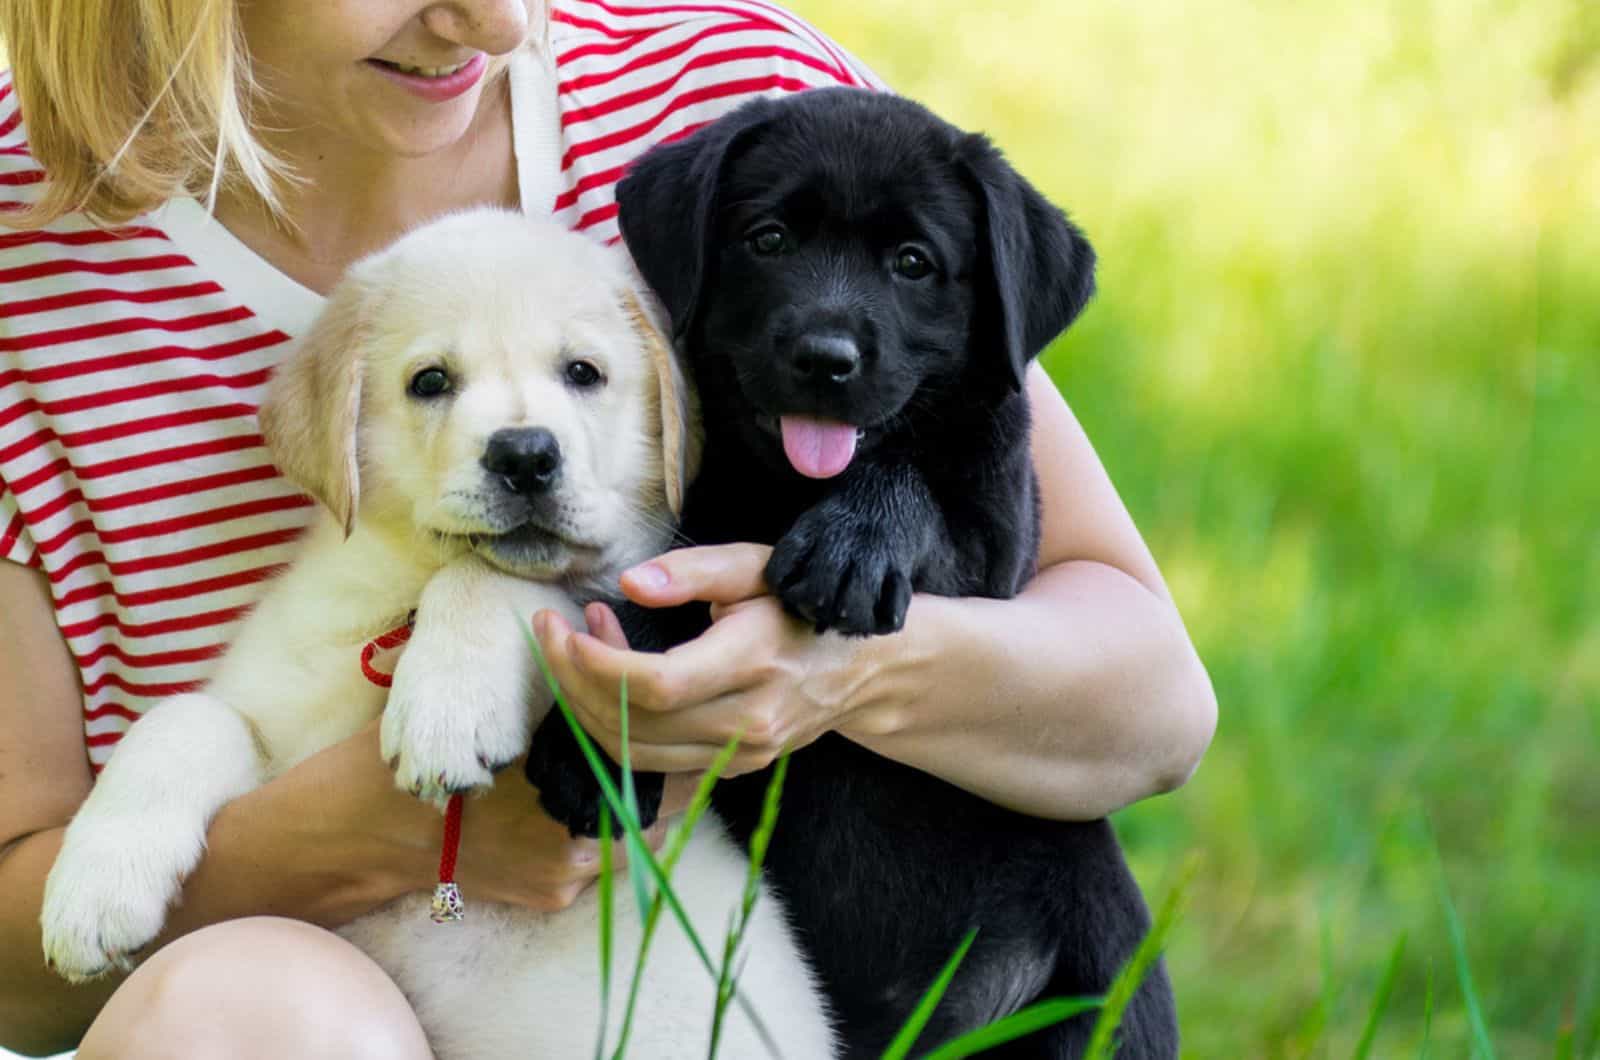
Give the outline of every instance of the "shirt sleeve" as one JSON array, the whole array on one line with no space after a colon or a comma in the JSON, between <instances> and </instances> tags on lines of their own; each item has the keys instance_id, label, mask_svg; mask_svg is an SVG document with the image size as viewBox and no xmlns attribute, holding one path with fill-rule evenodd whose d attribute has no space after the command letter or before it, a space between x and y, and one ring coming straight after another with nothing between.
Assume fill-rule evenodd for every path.
<instances>
[{"instance_id":1,"label":"shirt sleeve","mask_svg":"<svg viewBox=\"0 0 1600 1060\"><path fill-rule=\"evenodd\" d=\"M822 62L829 79L826 83L865 88L876 91L889 91L887 84L866 64L804 20L788 12L768 7L774 19L781 20L803 50Z\"/></svg>"},{"instance_id":2,"label":"shirt sleeve","mask_svg":"<svg viewBox=\"0 0 1600 1060\"><path fill-rule=\"evenodd\" d=\"M3 480L0 480L0 559L35 567L39 567L39 558L17 502Z\"/></svg>"},{"instance_id":3,"label":"shirt sleeve","mask_svg":"<svg viewBox=\"0 0 1600 1060\"><path fill-rule=\"evenodd\" d=\"M17 195L17 189L30 190L43 175L27 151L25 134L10 70L0 70L0 184L12 187L10 197ZM6 483L4 475L0 473L0 559L35 567L41 566L36 548L28 531L18 503ZM0 355L0 408L8 401L6 377L11 374L7 369L12 366ZM0 338L6 337L6 327L0 319Z\"/></svg>"}]
</instances>

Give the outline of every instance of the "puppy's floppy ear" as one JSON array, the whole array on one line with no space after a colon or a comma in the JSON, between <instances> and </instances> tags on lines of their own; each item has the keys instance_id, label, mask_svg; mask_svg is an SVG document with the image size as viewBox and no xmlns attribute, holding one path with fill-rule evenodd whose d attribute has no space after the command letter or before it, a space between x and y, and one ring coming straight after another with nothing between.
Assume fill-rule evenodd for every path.
<instances>
[{"instance_id":1,"label":"puppy's floppy ear","mask_svg":"<svg viewBox=\"0 0 1600 1060\"><path fill-rule=\"evenodd\" d=\"M647 354L654 377L664 491L670 511L675 518L681 517L687 488L698 469L702 444L697 402L657 318L647 307L647 301L630 292L625 295L627 313Z\"/></svg>"},{"instance_id":2,"label":"puppy's floppy ear","mask_svg":"<svg viewBox=\"0 0 1600 1060\"><path fill-rule=\"evenodd\" d=\"M1012 387L1021 390L1028 362L1035 357L1076 318L1094 292L1095 252L1077 227L1006 162L1000 152L983 136L974 134L965 137L960 146L960 160L984 208L984 223L980 234L978 292L979 319L973 335L976 341L997 345L1007 359Z\"/></svg>"},{"instance_id":3,"label":"puppy's floppy ear","mask_svg":"<svg viewBox=\"0 0 1600 1060\"><path fill-rule=\"evenodd\" d=\"M768 121L774 105L770 100L757 98L682 140L657 146L636 162L617 187L618 222L626 246L642 276L662 301L671 320L673 337L680 340L691 327L699 304L713 238L718 189L724 162L732 151Z\"/></svg>"},{"instance_id":4,"label":"puppy's floppy ear","mask_svg":"<svg viewBox=\"0 0 1600 1060\"><path fill-rule=\"evenodd\" d=\"M360 490L357 436L367 324L367 299L364 286L352 277L341 283L312 327L274 372L258 412L262 434L277 466L285 476L320 500L340 522L347 537L352 528Z\"/></svg>"}]
</instances>

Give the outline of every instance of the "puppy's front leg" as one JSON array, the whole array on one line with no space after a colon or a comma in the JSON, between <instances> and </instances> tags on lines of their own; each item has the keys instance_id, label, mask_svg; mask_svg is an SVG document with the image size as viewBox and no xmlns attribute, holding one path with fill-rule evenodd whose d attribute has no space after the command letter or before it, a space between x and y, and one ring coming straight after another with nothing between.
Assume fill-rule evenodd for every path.
<instances>
[{"instance_id":1,"label":"puppy's front leg","mask_svg":"<svg viewBox=\"0 0 1600 1060\"><path fill-rule=\"evenodd\" d=\"M199 693L176 696L157 704L129 730L66 831L61 849L46 882L41 921L45 962L70 982L85 981L116 967L131 969L135 957L160 933L169 907L203 854L208 823L224 804L258 786L263 774L254 732L243 716L213 696Z\"/></svg>"},{"instance_id":2,"label":"puppy's front leg","mask_svg":"<svg viewBox=\"0 0 1600 1060\"><path fill-rule=\"evenodd\" d=\"M573 623L581 622L581 609L558 587L507 575L477 557L469 555L450 564L429 579L419 603L413 634L396 668L381 727L382 753L395 770L397 786L441 807L453 793L489 787L494 773L527 750L533 722L549 707L550 699L526 639L526 628L536 610L552 607Z\"/></svg>"},{"instance_id":3,"label":"puppy's front leg","mask_svg":"<svg viewBox=\"0 0 1600 1060\"><path fill-rule=\"evenodd\" d=\"M886 466L862 459L850 467L827 496L802 515L776 545L766 570L767 582L789 612L813 624L819 633L831 629L848 635L889 634L903 627L914 583L929 556L952 553L945 518L919 469L907 463Z\"/></svg>"},{"instance_id":4,"label":"puppy's front leg","mask_svg":"<svg viewBox=\"0 0 1600 1060\"><path fill-rule=\"evenodd\" d=\"M525 767L526 778L538 791L542 807L551 818L566 827L573 837L599 835L599 817L604 798L603 790L569 725L559 710L551 710L535 732ZM623 627L630 648L640 651L661 652L696 635L704 626L699 617L704 608L648 609L624 600L608 600ZM657 820L664 787L663 774L635 771L633 775L640 827L650 827ZM621 787L621 767L601 748L598 755L614 783Z\"/></svg>"},{"instance_id":5,"label":"puppy's front leg","mask_svg":"<svg viewBox=\"0 0 1600 1060\"><path fill-rule=\"evenodd\" d=\"M557 710L551 710L535 733L525 767L525 777L538 789L541 806L552 819L566 827L573 837L598 837L600 809L604 802L603 790L569 725ZM647 828L656 822L664 788L664 775L659 773L634 772L634 784L640 827ZM621 767L602 749L598 755L614 784L621 788Z\"/></svg>"}]
</instances>

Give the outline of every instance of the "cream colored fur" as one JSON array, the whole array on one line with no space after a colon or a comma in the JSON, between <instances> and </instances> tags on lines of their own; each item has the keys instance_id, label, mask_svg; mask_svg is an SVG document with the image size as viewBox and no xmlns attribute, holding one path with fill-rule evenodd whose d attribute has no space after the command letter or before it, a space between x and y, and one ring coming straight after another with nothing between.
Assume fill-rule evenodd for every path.
<instances>
[{"instance_id":1,"label":"cream colored fur","mask_svg":"<svg viewBox=\"0 0 1600 1060\"><path fill-rule=\"evenodd\" d=\"M129 730L69 830L47 883L42 919L45 958L67 979L80 980L135 962L203 854L208 821L223 804L382 715L382 750L402 787L441 805L451 790L492 785L492 769L518 758L549 705L518 624L546 606L582 621L572 596L613 584L618 571L663 549L699 451L687 389L624 257L558 227L501 212L477 211L435 222L353 268L311 331L277 373L261 410L262 429L282 469L325 504L291 568L270 585L203 691L164 700ZM591 1056L599 1020L597 907L593 889L568 910L547 916L470 900L464 923L433 925L426 894L411 895L342 929L392 975L415 1006L437 1054L445 1060ZM740 991L789 1056L810 1060L833 1051L823 1004L772 895L765 894L753 925ZM633 1034L635 1056L658 1058L705 1056L715 986L669 916L655 944ZM701 823L674 876L701 937L719 943L743 886L747 862L713 820ZM489 435L506 427L546 427L559 441L563 466L548 503L534 515L481 461ZM359 671L360 648L416 610L415 629L387 697ZM630 967L640 923L624 888L617 905L617 959ZM735 1007L724 1039L723 1056L760 1056L757 1034ZM423 399L408 389L419 372L438 367L452 380L448 396ZM576 388L565 372L575 358L599 368L604 384Z\"/></svg>"}]
</instances>

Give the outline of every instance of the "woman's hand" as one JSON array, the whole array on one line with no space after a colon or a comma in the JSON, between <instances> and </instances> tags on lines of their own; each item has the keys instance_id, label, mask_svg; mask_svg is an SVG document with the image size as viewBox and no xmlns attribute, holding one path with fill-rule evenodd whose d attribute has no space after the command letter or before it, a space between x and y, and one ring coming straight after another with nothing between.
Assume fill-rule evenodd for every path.
<instances>
[{"instance_id":1,"label":"woman's hand","mask_svg":"<svg viewBox=\"0 0 1600 1060\"><path fill-rule=\"evenodd\" d=\"M464 807L457 876L467 901L492 900L548 912L566 908L598 878L601 865L599 840L573 837L542 810L536 790L524 781L520 761L498 774L494 787L480 798L469 799ZM685 807L693 791L692 778L669 777L658 821L643 833L652 849L659 849L666 834L667 817ZM626 849L620 838L614 842L613 871L626 865Z\"/></svg>"},{"instance_id":2,"label":"woman's hand","mask_svg":"<svg viewBox=\"0 0 1600 1060\"><path fill-rule=\"evenodd\" d=\"M599 840L574 837L547 815L538 801L538 791L522 781L523 768L520 761L499 773L495 786L480 799L471 800L464 808L458 875L467 894L550 912L567 907L598 878L601 866ZM699 780L698 772L670 774L666 779L658 820L643 833L651 849L660 850L670 818L687 807ZM601 607L609 621L590 627L605 645L625 651L628 643L610 610ZM628 863L623 839L614 842L613 871L621 870Z\"/></svg>"},{"instance_id":3,"label":"woman's hand","mask_svg":"<svg viewBox=\"0 0 1600 1060\"><path fill-rule=\"evenodd\" d=\"M704 768L730 736L743 732L733 773L767 765L785 745L797 750L830 729L880 755L919 769L1012 810L1055 819L1089 820L1184 783L1211 739L1217 718L1216 698L1162 577L1083 430L1038 364L1029 369L1028 392L1034 419L1033 449L1043 511L1038 574L1012 599L913 596L904 628L895 635L854 639L815 634L783 613L762 582L769 549L749 544L683 549L625 574L622 588L637 604L660 607L699 599L712 602L714 625L699 637L664 654L635 653L574 631L553 614L535 617L541 644L583 724L615 757L620 751L619 698L623 675L628 675L631 757L638 768L671 771ZM603 608L591 608L586 621L616 641L615 619Z\"/></svg>"},{"instance_id":4,"label":"woman's hand","mask_svg":"<svg viewBox=\"0 0 1600 1060\"><path fill-rule=\"evenodd\" d=\"M861 677L854 663L860 642L814 632L786 614L766 589L763 573L771 548L751 543L678 549L624 574L621 585L630 599L646 607L672 606L695 600L711 602L713 625L702 635L663 654L628 651L615 615L603 605L590 605L585 616L593 635L575 631L551 610L535 616L534 628L549 664L583 726L616 758L621 758L620 701L623 679L627 676L631 762L636 769L673 773L706 768L731 737L739 736L739 749L726 773L731 776L765 767L785 748L799 749L840 724L861 700Z\"/></svg>"},{"instance_id":5,"label":"woman's hand","mask_svg":"<svg viewBox=\"0 0 1600 1060\"><path fill-rule=\"evenodd\" d=\"M404 893L431 890L437 880L444 818L436 808L397 789L379 753L376 722L224 807L211 824L208 853L185 888L186 899L171 922L181 932L221 918L270 912L337 927ZM465 804L456 874L467 902L487 899L546 912L566 907L599 875L598 841L574 837L546 815L517 763L500 772L492 789ZM686 804L685 783L669 778L663 816ZM194 899L197 893L229 895L214 908ZM652 845L659 846L665 829L659 825L646 833ZM624 864L619 844L615 864Z\"/></svg>"}]
</instances>

